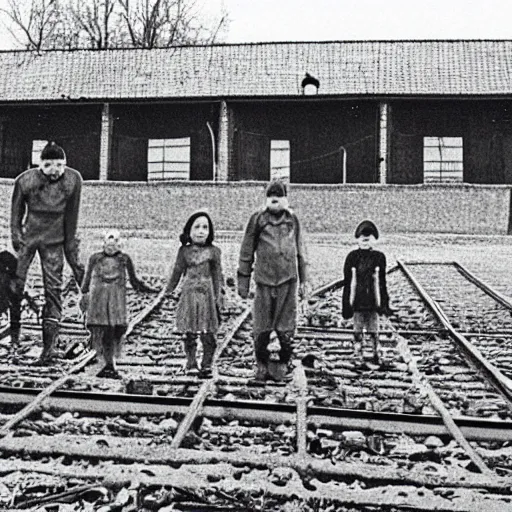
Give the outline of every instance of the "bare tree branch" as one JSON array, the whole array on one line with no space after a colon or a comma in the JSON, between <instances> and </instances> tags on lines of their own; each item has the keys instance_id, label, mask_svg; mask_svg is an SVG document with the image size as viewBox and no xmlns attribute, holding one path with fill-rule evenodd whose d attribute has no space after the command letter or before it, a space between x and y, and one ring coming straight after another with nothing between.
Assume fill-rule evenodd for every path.
<instances>
[{"instance_id":1,"label":"bare tree branch","mask_svg":"<svg viewBox=\"0 0 512 512\"><path fill-rule=\"evenodd\" d=\"M219 34L227 27L228 19L226 12L222 12L215 23L209 24L201 16L194 0L7 0L7 7L0 9L0 18L17 43L28 49L39 50L53 48L74 48L81 47L103 49L124 46L143 48L167 47L183 44L211 44L217 41Z\"/></svg>"},{"instance_id":2,"label":"bare tree branch","mask_svg":"<svg viewBox=\"0 0 512 512\"><path fill-rule=\"evenodd\" d=\"M29 3L21 1L9 0L6 8L0 9L0 14L11 22L5 23L8 30L18 42L22 44L25 48L39 51L43 46L46 40L50 38L58 22L58 7L57 0L33 0Z\"/></svg>"}]
</instances>

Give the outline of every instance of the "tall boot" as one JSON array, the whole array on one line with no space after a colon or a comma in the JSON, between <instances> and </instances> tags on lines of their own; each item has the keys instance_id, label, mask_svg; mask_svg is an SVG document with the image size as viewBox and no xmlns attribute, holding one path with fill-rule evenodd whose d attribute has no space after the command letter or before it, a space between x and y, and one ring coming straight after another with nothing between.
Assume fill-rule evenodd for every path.
<instances>
[{"instance_id":1,"label":"tall boot","mask_svg":"<svg viewBox=\"0 0 512 512\"><path fill-rule=\"evenodd\" d=\"M115 365L115 361L114 357L115 347L118 341L115 336L114 328L105 328L102 340L103 351L103 355L105 363L105 367L96 375L101 378L106 378L119 379L120 376L116 369Z\"/></svg>"},{"instance_id":2,"label":"tall boot","mask_svg":"<svg viewBox=\"0 0 512 512\"><path fill-rule=\"evenodd\" d=\"M23 282L17 279L11 291L9 312L10 316L10 329L11 343L15 361L14 362L16 363L19 357L19 347L21 327L21 296L23 292Z\"/></svg>"},{"instance_id":3,"label":"tall boot","mask_svg":"<svg viewBox=\"0 0 512 512\"><path fill-rule=\"evenodd\" d=\"M268 366L266 362L257 359L256 362L256 369L254 379L255 382L264 384L267 379L268 376L269 378L268 371Z\"/></svg>"},{"instance_id":4,"label":"tall boot","mask_svg":"<svg viewBox=\"0 0 512 512\"><path fill-rule=\"evenodd\" d=\"M201 364L201 376L208 378L212 376L211 369L215 351L217 345L216 339L213 333L201 333L200 336L203 348L203 356Z\"/></svg>"},{"instance_id":5,"label":"tall boot","mask_svg":"<svg viewBox=\"0 0 512 512\"><path fill-rule=\"evenodd\" d=\"M52 362L56 358L60 357L61 354L58 353L55 348L57 342L59 331L59 325L56 321L51 321L43 320L42 332L43 344L43 350L39 359L36 364L39 365L46 365Z\"/></svg>"},{"instance_id":6,"label":"tall boot","mask_svg":"<svg viewBox=\"0 0 512 512\"><path fill-rule=\"evenodd\" d=\"M280 343L281 347L280 354L280 361L284 364L288 365L293 356L294 342L293 336L293 332L285 331L278 331L277 333Z\"/></svg>"},{"instance_id":7,"label":"tall boot","mask_svg":"<svg viewBox=\"0 0 512 512\"><path fill-rule=\"evenodd\" d=\"M269 377L268 372L268 358L269 356L267 348L270 341L270 332L265 331L256 335L254 343L256 366L254 381L263 383Z\"/></svg>"},{"instance_id":8,"label":"tall boot","mask_svg":"<svg viewBox=\"0 0 512 512\"><path fill-rule=\"evenodd\" d=\"M291 361L293 354L293 332L285 331L287 332L279 331L277 333L281 347L279 354L279 361L275 364L269 363L269 373L275 381L291 380L292 376L292 370Z\"/></svg>"},{"instance_id":9,"label":"tall boot","mask_svg":"<svg viewBox=\"0 0 512 512\"><path fill-rule=\"evenodd\" d=\"M195 334L191 333L187 333L184 342L184 348L187 360L186 363L186 372L189 374L196 373L194 372L198 370L196 358L197 342L197 338Z\"/></svg>"}]
</instances>

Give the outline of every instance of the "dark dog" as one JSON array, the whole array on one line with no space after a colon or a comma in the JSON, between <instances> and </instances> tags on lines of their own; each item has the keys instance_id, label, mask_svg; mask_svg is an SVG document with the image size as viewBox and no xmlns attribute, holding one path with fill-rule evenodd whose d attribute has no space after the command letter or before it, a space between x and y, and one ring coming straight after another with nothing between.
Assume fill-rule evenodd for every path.
<instances>
[{"instance_id":1,"label":"dark dog","mask_svg":"<svg viewBox=\"0 0 512 512\"><path fill-rule=\"evenodd\" d=\"M0 252L0 314L7 312L14 294L14 282L16 277L17 263L17 259L13 254L5 250Z\"/></svg>"},{"instance_id":2,"label":"dark dog","mask_svg":"<svg viewBox=\"0 0 512 512\"><path fill-rule=\"evenodd\" d=\"M16 274L18 261L15 255L5 249L4 251L0 251L0 314L5 313L13 303L16 291ZM22 296L26 301L28 307L36 313L38 320L40 315L40 308L35 299L25 292Z\"/></svg>"}]
</instances>

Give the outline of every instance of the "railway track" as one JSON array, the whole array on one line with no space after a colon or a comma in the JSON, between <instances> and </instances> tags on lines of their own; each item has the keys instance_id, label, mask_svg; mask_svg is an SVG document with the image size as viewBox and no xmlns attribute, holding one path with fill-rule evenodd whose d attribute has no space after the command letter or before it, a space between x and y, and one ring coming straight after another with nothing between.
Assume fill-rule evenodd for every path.
<instances>
[{"instance_id":1,"label":"railway track","mask_svg":"<svg viewBox=\"0 0 512 512\"><path fill-rule=\"evenodd\" d=\"M393 317L383 324L381 336L387 363L382 367L356 368L352 363L351 325L340 321L341 281L319 289L303 315L296 342L297 361L292 382L257 386L251 381L252 369L251 319L248 309L242 305L223 322L212 379L203 381L182 375L181 339L172 332L173 300L157 296L133 322L119 370L127 377L119 382L96 378L87 365L61 378L65 381L41 399L42 391L25 386L0 388L0 451L7 465L3 471L61 477L61 494L104 488L110 499L129 494L134 510L163 508L171 501L176 510L238 510L237 505L256 510L283 510L286 502L294 501L297 510L363 510L378 506L407 510L504 510L511 506L512 465L510 411L503 374L488 372L454 341L453 334L401 265L389 274L390 296L400 296ZM126 394L126 379L148 382L151 395ZM464 323L464 338L474 332ZM10 505L25 506L28 501L16 500ZM480 328L478 336L489 334Z\"/></svg>"}]
</instances>

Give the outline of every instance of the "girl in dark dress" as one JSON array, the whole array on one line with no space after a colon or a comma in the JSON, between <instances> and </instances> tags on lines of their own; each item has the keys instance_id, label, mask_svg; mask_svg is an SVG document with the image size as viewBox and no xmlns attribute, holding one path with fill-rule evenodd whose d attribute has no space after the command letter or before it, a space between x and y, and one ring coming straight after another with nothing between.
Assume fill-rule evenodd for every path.
<instances>
[{"instance_id":1,"label":"girl in dark dress","mask_svg":"<svg viewBox=\"0 0 512 512\"><path fill-rule=\"evenodd\" d=\"M216 347L216 335L219 324L219 313L222 305L223 279L220 248L213 245L214 235L214 229L211 219L207 213L202 210L193 214L186 223L180 238L181 244L172 273L169 279L166 290L168 294L173 292L181 279L182 283L182 289L176 313L176 326L178 331L184 334L184 346L187 360L186 365L187 372L191 374L197 372L196 349L196 341L199 334L203 349L200 377L211 377L211 367Z\"/></svg>"}]
</instances>

